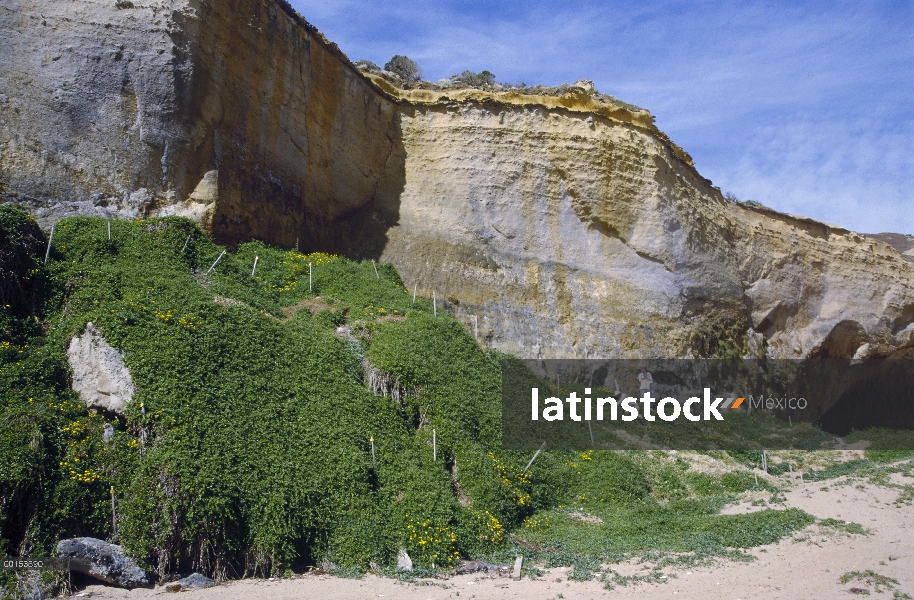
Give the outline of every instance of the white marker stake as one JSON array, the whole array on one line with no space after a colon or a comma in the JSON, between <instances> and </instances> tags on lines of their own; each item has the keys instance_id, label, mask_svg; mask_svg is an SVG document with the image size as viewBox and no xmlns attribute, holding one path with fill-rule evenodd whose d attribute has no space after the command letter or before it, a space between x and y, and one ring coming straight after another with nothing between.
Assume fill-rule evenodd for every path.
<instances>
[{"instance_id":1,"label":"white marker stake","mask_svg":"<svg viewBox=\"0 0 914 600\"><path fill-rule=\"evenodd\" d=\"M437 315L437 308L436 293L437 292L433 291L433 311L435 318Z\"/></svg>"},{"instance_id":2,"label":"white marker stake","mask_svg":"<svg viewBox=\"0 0 914 600\"><path fill-rule=\"evenodd\" d=\"M755 483L756 488L758 485L758 481L757 472L754 471Z\"/></svg>"},{"instance_id":3,"label":"white marker stake","mask_svg":"<svg viewBox=\"0 0 914 600\"><path fill-rule=\"evenodd\" d=\"M376 264L374 260L372 260L372 263L377 279L380 279L379 274L377 269Z\"/></svg>"},{"instance_id":4,"label":"white marker stake","mask_svg":"<svg viewBox=\"0 0 914 600\"><path fill-rule=\"evenodd\" d=\"M546 444L545 440L540 447L533 456L526 467L525 468L523 472L525 473L530 467L534 461L535 459L544 448Z\"/></svg>"},{"instance_id":5,"label":"white marker stake","mask_svg":"<svg viewBox=\"0 0 914 600\"><path fill-rule=\"evenodd\" d=\"M52 226L52 230L49 239L44 262L45 266L47 264L48 260L55 229L56 228L56 224Z\"/></svg>"},{"instance_id":6,"label":"white marker stake","mask_svg":"<svg viewBox=\"0 0 914 600\"><path fill-rule=\"evenodd\" d=\"M117 528L115 506L115 501L114 488L112 485L110 489L112 512L112 527L113 535L116 536L117 534Z\"/></svg>"},{"instance_id":7,"label":"white marker stake","mask_svg":"<svg viewBox=\"0 0 914 600\"><path fill-rule=\"evenodd\" d=\"M107 225L108 240L111 241L111 224L109 219Z\"/></svg>"},{"instance_id":8,"label":"white marker stake","mask_svg":"<svg viewBox=\"0 0 914 600\"><path fill-rule=\"evenodd\" d=\"M516 558L513 571L512 578L519 580L521 579L521 573L523 561L522 555L518 555Z\"/></svg>"},{"instance_id":9,"label":"white marker stake","mask_svg":"<svg viewBox=\"0 0 914 600\"><path fill-rule=\"evenodd\" d=\"M478 316L474 314L474 327L475 337L478 341Z\"/></svg>"},{"instance_id":10,"label":"white marker stake","mask_svg":"<svg viewBox=\"0 0 914 600\"><path fill-rule=\"evenodd\" d=\"M417 284L414 284L413 303L413 305L416 301L416 296Z\"/></svg>"},{"instance_id":11,"label":"white marker stake","mask_svg":"<svg viewBox=\"0 0 914 600\"><path fill-rule=\"evenodd\" d=\"M309 292L312 292L312 267L312 263L309 263Z\"/></svg>"},{"instance_id":12,"label":"white marker stake","mask_svg":"<svg viewBox=\"0 0 914 600\"><path fill-rule=\"evenodd\" d=\"M251 277L254 277L259 259L259 256L255 256L255 260L252 271Z\"/></svg>"},{"instance_id":13,"label":"white marker stake","mask_svg":"<svg viewBox=\"0 0 914 600\"><path fill-rule=\"evenodd\" d=\"M437 461L436 440L436 431L437 430L433 429L433 462Z\"/></svg>"},{"instance_id":14,"label":"white marker stake","mask_svg":"<svg viewBox=\"0 0 914 600\"><path fill-rule=\"evenodd\" d=\"M221 259L222 257L226 252L224 249L222 252L213 264L208 270L205 275L207 275L212 271Z\"/></svg>"},{"instance_id":15,"label":"white marker stake","mask_svg":"<svg viewBox=\"0 0 914 600\"><path fill-rule=\"evenodd\" d=\"M191 239L192 234L189 234L182 248L182 253L185 251L190 239Z\"/></svg>"}]
</instances>

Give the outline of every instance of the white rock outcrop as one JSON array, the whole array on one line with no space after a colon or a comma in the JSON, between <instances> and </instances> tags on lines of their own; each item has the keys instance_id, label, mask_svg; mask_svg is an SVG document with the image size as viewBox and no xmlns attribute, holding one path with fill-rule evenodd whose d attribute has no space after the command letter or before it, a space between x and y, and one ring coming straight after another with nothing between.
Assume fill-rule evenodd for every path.
<instances>
[{"instance_id":1,"label":"white rock outcrop","mask_svg":"<svg viewBox=\"0 0 914 600\"><path fill-rule=\"evenodd\" d=\"M73 337L70 342L67 352L69 364L73 372L72 387L89 408L122 414L133 396L135 388L131 375L123 360L123 355L107 343L101 333L93 323L89 321L82 335Z\"/></svg>"}]
</instances>

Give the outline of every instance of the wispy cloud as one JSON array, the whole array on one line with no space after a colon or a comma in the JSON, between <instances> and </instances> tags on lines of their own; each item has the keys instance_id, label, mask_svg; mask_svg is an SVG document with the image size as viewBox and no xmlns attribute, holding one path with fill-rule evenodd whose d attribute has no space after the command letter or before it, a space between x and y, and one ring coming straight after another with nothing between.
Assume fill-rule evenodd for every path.
<instances>
[{"instance_id":1,"label":"wispy cloud","mask_svg":"<svg viewBox=\"0 0 914 600\"><path fill-rule=\"evenodd\" d=\"M701 173L725 189L785 211L804 214L860 231L892 230L914 234L914 218L907 209L914 186L914 160L912 154L914 75L914 2L715 2L707 1L609 2L587 1L561 4L545 0L487 2L463 0L413 1L339 0L292 0L292 4L354 59L367 58L382 64L393 54L406 54L419 62L429 80L468 70L490 69L501 81L556 84L584 77L595 80L598 89L652 110L660 127L692 154Z\"/></svg>"}]
</instances>

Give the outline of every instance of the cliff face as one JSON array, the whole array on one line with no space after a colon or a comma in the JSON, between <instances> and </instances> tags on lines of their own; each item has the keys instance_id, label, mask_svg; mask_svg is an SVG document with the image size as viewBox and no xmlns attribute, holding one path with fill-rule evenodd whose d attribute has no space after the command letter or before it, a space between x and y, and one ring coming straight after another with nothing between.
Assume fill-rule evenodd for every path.
<instances>
[{"instance_id":1,"label":"cliff face","mask_svg":"<svg viewBox=\"0 0 914 600\"><path fill-rule=\"evenodd\" d=\"M698 191L702 180L661 140L637 123L566 109L549 109L533 104L492 106L471 102L406 105L403 118L407 181L401 200L399 225L391 229L384 257L397 264L406 280L416 282L426 294L453 299L458 314L481 316L481 331L498 347L527 356L586 356L678 353L689 337L689 326L706 302L732 320L741 317L742 290L731 248L727 203Z\"/></svg>"},{"instance_id":2,"label":"cliff face","mask_svg":"<svg viewBox=\"0 0 914 600\"><path fill-rule=\"evenodd\" d=\"M653 126L651 115L598 101L583 87L558 97L464 91L398 90L379 78L357 72L333 45L276 0L162 0L145 4L94 0L72 3L0 0L0 191L4 199L27 207L47 224L71 212L120 215L184 214L199 219L222 242L257 237L271 242L391 261L420 294L442 298L467 325L478 319L480 335L492 346L527 357L678 356L715 353L719 338L736 338L740 353L766 339L770 356L886 356L914 345L914 267L885 243L813 221L729 202L695 171L687 155Z\"/></svg>"},{"instance_id":3,"label":"cliff face","mask_svg":"<svg viewBox=\"0 0 914 600\"><path fill-rule=\"evenodd\" d=\"M138 3L109 0L52 3L34 0L0 0L0 56L4 56L0 84L0 191L5 199L27 206L46 224L73 212L129 217L159 214L185 214L203 221L221 239L260 237L291 245L346 214L348 227L364 219L379 198L396 198L398 184L402 186L402 164L397 174L397 122L395 106L343 60L340 52L274 0L160 1Z\"/></svg>"}]
</instances>

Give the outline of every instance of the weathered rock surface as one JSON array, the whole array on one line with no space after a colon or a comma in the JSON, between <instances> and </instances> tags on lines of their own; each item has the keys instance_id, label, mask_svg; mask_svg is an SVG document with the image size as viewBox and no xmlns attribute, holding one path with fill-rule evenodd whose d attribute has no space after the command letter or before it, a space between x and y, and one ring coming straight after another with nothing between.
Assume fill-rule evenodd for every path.
<instances>
[{"instance_id":1,"label":"weathered rock surface","mask_svg":"<svg viewBox=\"0 0 914 600\"><path fill-rule=\"evenodd\" d=\"M174 593L186 590L199 589L210 587L217 585L215 581L199 573L194 573L189 576L167 585L166 592Z\"/></svg>"},{"instance_id":2,"label":"weathered rock surface","mask_svg":"<svg viewBox=\"0 0 914 600\"><path fill-rule=\"evenodd\" d=\"M866 236L888 244L901 254L903 258L914 263L914 236L902 234L890 233L879 233Z\"/></svg>"},{"instance_id":3,"label":"weathered rock surface","mask_svg":"<svg viewBox=\"0 0 914 600\"><path fill-rule=\"evenodd\" d=\"M883 356L910 345L914 310L914 269L889 246L837 227L726 201L666 139L637 115L600 114L568 97L564 109L548 109L530 99L491 96L503 104L483 103L475 91L465 103L415 102L405 109L402 119L407 174L398 224L390 230L383 258L396 264L407 283L454 301L454 310L469 324L479 314L481 333L495 346L524 357L645 356L689 356L691 352L712 350L706 342L721 336L747 338L751 328L765 336L770 357L853 356L868 342L867 356ZM409 97L430 95L424 91L403 93Z\"/></svg>"},{"instance_id":4,"label":"weathered rock surface","mask_svg":"<svg viewBox=\"0 0 914 600\"><path fill-rule=\"evenodd\" d=\"M153 582L151 576L136 564L134 560L126 556L122 547L94 538L85 537L62 540L58 543L57 548L58 556L80 559L80 561L71 563L71 567L78 568L83 573L110 584L129 589L140 588L153 588ZM89 568L79 568L83 562Z\"/></svg>"},{"instance_id":5,"label":"weathered rock surface","mask_svg":"<svg viewBox=\"0 0 914 600\"><path fill-rule=\"evenodd\" d=\"M82 335L72 338L67 350L68 361L73 373L72 378L72 387L88 407L115 413L122 414L133 395L135 388L132 378L120 352L110 346L93 323L89 321Z\"/></svg>"},{"instance_id":6,"label":"weathered rock surface","mask_svg":"<svg viewBox=\"0 0 914 600\"><path fill-rule=\"evenodd\" d=\"M429 298L434 290L467 325L478 316L480 336L491 346L526 357L672 357L715 354L720 337L780 358L812 356L889 356L914 346L914 267L887 243L814 221L728 201L695 170L688 155L657 130L649 113L604 101L586 84L556 97L476 90L399 90L380 77L358 72L338 50L279 0L156 0L136 4L93 0L75 3L0 0L0 119L0 195L29 209L46 225L65 214L149 215L182 214L197 219L222 242L256 239L390 261Z\"/></svg>"},{"instance_id":7,"label":"weathered rock surface","mask_svg":"<svg viewBox=\"0 0 914 600\"><path fill-rule=\"evenodd\" d=\"M289 245L326 232L326 224L345 214L347 225L375 219L372 208L378 199L395 195L397 180L395 104L382 96L339 52L284 4L273 0L153 0L149 2L0 0L0 198L28 207L44 226L71 213L126 217L179 213L198 218L220 238L230 240L258 236ZM384 242L364 238L357 247Z\"/></svg>"},{"instance_id":8,"label":"weathered rock surface","mask_svg":"<svg viewBox=\"0 0 914 600\"><path fill-rule=\"evenodd\" d=\"M412 561L409 555L405 550L402 549L398 551L397 564L398 569L407 571L411 571L413 567Z\"/></svg>"}]
</instances>

